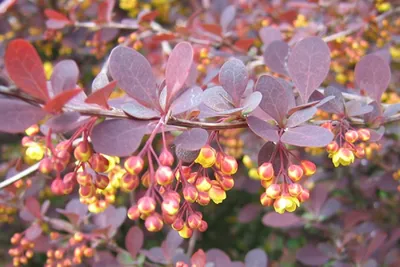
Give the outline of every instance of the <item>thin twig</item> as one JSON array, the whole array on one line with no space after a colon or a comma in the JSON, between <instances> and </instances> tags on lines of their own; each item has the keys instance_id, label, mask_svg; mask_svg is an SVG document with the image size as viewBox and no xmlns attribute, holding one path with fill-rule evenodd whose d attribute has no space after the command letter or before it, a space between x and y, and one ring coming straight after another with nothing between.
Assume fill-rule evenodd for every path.
<instances>
[{"instance_id":1,"label":"thin twig","mask_svg":"<svg viewBox=\"0 0 400 267\"><path fill-rule=\"evenodd\" d=\"M187 253L188 258L189 257L191 257L194 251L196 244L198 236L198 232L199 231L195 230L189 241Z\"/></svg>"},{"instance_id":2,"label":"thin twig","mask_svg":"<svg viewBox=\"0 0 400 267\"><path fill-rule=\"evenodd\" d=\"M20 172L10 178L7 179L1 182L0 183L0 189L1 189L8 186L17 181L33 173L38 170L40 163L40 162L37 163Z\"/></svg>"}]
</instances>

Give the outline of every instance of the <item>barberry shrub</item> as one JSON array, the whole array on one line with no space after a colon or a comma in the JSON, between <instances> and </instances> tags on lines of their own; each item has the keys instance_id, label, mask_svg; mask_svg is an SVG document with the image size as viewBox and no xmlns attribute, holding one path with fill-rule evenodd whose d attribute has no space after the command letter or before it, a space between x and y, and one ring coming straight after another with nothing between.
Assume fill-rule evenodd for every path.
<instances>
[{"instance_id":1,"label":"barberry shrub","mask_svg":"<svg viewBox=\"0 0 400 267\"><path fill-rule=\"evenodd\" d=\"M0 183L0 219L4 233L1 246L9 254L0 260L6 266L167 266L184 267L223 266L398 266L400 262L398 210L400 173L399 112L400 8L387 1L187 1L84 1L3 1L0 5L1 39L0 84L0 130L2 134L0 172L5 177Z\"/></svg>"}]
</instances>

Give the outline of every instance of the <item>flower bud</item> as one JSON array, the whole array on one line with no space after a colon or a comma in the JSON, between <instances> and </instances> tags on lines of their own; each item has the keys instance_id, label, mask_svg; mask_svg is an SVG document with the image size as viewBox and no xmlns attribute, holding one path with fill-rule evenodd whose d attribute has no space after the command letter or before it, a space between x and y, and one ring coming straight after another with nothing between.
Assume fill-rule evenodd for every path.
<instances>
[{"instance_id":1,"label":"flower bud","mask_svg":"<svg viewBox=\"0 0 400 267\"><path fill-rule=\"evenodd\" d=\"M225 175L220 175L217 173L215 173L215 176L217 179L222 188L226 191L228 191L232 189L234 185L234 180L231 176Z\"/></svg>"},{"instance_id":2,"label":"flower bud","mask_svg":"<svg viewBox=\"0 0 400 267\"><path fill-rule=\"evenodd\" d=\"M74 151L74 157L79 161L86 162L89 160L93 153L93 151L89 143L85 140L85 141L80 142L76 147Z\"/></svg>"},{"instance_id":3,"label":"flower bud","mask_svg":"<svg viewBox=\"0 0 400 267\"><path fill-rule=\"evenodd\" d=\"M333 127L332 123L328 122L324 122L326 123L321 124L321 128L322 127L332 132L333 131Z\"/></svg>"},{"instance_id":4,"label":"flower bud","mask_svg":"<svg viewBox=\"0 0 400 267\"><path fill-rule=\"evenodd\" d=\"M307 189L303 189L298 196L299 197L297 197L300 202L303 202L308 200L310 195L308 190Z\"/></svg>"},{"instance_id":5,"label":"flower bud","mask_svg":"<svg viewBox=\"0 0 400 267\"><path fill-rule=\"evenodd\" d=\"M174 157L171 152L167 149L163 149L160 155L159 156L159 160L161 164L161 165L166 166L172 166L174 161Z\"/></svg>"},{"instance_id":6,"label":"flower bud","mask_svg":"<svg viewBox=\"0 0 400 267\"><path fill-rule=\"evenodd\" d=\"M284 213L287 206L288 205L290 205L289 200L287 198L283 197L279 197L279 198L275 200L273 205L276 212L282 214Z\"/></svg>"},{"instance_id":7,"label":"flower bud","mask_svg":"<svg viewBox=\"0 0 400 267\"><path fill-rule=\"evenodd\" d=\"M129 173L135 175L139 174L143 169L144 167L144 162L142 158L137 156L131 156L126 159L124 163L124 167L127 171Z\"/></svg>"},{"instance_id":8,"label":"flower bud","mask_svg":"<svg viewBox=\"0 0 400 267\"><path fill-rule=\"evenodd\" d=\"M175 198L169 197L166 198L165 197L161 205L162 211L169 215L174 215L178 213L179 209L180 206L178 201Z\"/></svg>"},{"instance_id":9,"label":"flower bud","mask_svg":"<svg viewBox=\"0 0 400 267\"><path fill-rule=\"evenodd\" d=\"M333 153L332 161L335 167L338 167L340 164L344 166L347 166L354 162L354 155L352 151L350 149L341 147L343 148L338 149L340 150L334 154Z\"/></svg>"},{"instance_id":10,"label":"flower bud","mask_svg":"<svg viewBox=\"0 0 400 267\"><path fill-rule=\"evenodd\" d=\"M194 203L197 199L199 194L197 190L193 185L189 184L188 184L184 186L183 191L183 195L185 200L191 203Z\"/></svg>"},{"instance_id":11,"label":"flower bud","mask_svg":"<svg viewBox=\"0 0 400 267\"><path fill-rule=\"evenodd\" d=\"M153 213L156 207L156 202L153 198L146 196L143 197L141 197L138 201L138 208L140 212L140 213L147 214Z\"/></svg>"},{"instance_id":12,"label":"flower bud","mask_svg":"<svg viewBox=\"0 0 400 267\"><path fill-rule=\"evenodd\" d=\"M140 181L138 176L127 173L125 174L124 174L121 180L121 190L125 192L130 192L136 189L139 185Z\"/></svg>"},{"instance_id":13,"label":"flower bud","mask_svg":"<svg viewBox=\"0 0 400 267\"><path fill-rule=\"evenodd\" d=\"M70 183L74 184L76 181L76 173L74 172L70 172L66 174L65 174L63 178L63 181L65 184Z\"/></svg>"},{"instance_id":14,"label":"flower bud","mask_svg":"<svg viewBox=\"0 0 400 267\"><path fill-rule=\"evenodd\" d=\"M195 162L200 164L204 168L209 168L213 166L215 164L216 160L216 153L214 149L210 146L208 145L201 148L201 149L198 156L195 160Z\"/></svg>"},{"instance_id":15,"label":"flower bud","mask_svg":"<svg viewBox=\"0 0 400 267\"><path fill-rule=\"evenodd\" d=\"M195 185L197 189L198 190L203 192L207 192L211 187L211 180L206 176L201 176L196 179Z\"/></svg>"},{"instance_id":16,"label":"flower bud","mask_svg":"<svg viewBox=\"0 0 400 267\"><path fill-rule=\"evenodd\" d=\"M140 212L137 205L132 205L129 209L127 213L127 215L130 220L135 220L139 219L140 215Z\"/></svg>"},{"instance_id":17,"label":"flower bud","mask_svg":"<svg viewBox=\"0 0 400 267\"><path fill-rule=\"evenodd\" d=\"M278 184L271 184L266 190L266 195L270 198L274 199L278 197L281 193L281 186Z\"/></svg>"},{"instance_id":18,"label":"flower bud","mask_svg":"<svg viewBox=\"0 0 400 267\"><path fill-rule=\"evenodd\" d=\"M62 189L63 187L62 193L65 195L72 193L72 192L74 188L74 183L72 182L65 183L63 180L62 184L63 183Z\"/></svg>"},{"instance_id":19,"label":"flower bud","mask_svg":"<svg viewBox=\"0 0 400 267\"><path fill-rule=\"evenodd\" d=\"M298 196L301 192L302 190L302 186L298 184L294 183L289 185L288 186L288 191L290 195L294 197Z\"/></svg>"},{"instance_id":20,"label":"flower bud","mask_svg":"<svg viewBox=\"0 0 400 267\"><path fill-rule=\"evenodd\" d=\"M313 175L316 171L316 166L313 162L306 160L302 160L301 162L301 166L303 170L305 175L308 176L309 176Z\"/></svg>"},{"instance_id":21,"label":"flower bud","mask_svg":"<svg viewBox=\"0 0 400 267\"><path fill-rule=\"evenodd\" d=\"M219 169L221 168L221 164L223 160L224 156L223 152L218 151L216 155L215 167Z\"/></svg>"},{"instance_id":22,"label":"flower bud","mask_svg":"<svg viewBox=\"0 0 400 267\"><path fill-rule=\"evenodd\" d=\"M53 194L58 195L62 195L63 193L64 186L62 180L60 178L56 178L56 179L52 181L51 186L51 190Z\"/></svg>"},{"instance_id":23,"label":"flower bud","mask_svg":"<svg viewBox=\"0 0 400 267\"><path fill-rule=\"evenodd\" d=\"M192 236L193 232L194 231L190 228L189 228L187 224L185 223L183 228L179 231L178 230L179 235L183 238L190 238Z\"/></svg>"},{"instance_id":24,"label":"flower bud","mask_svg":"<svg viewBox=\"0 0 400 267\"><path fill-rule=\"evenodd\" d=\"M106 188L109 184L109 178L107 176L99 174L97 174L95 180L95 184L96 188L103 190L106 189Z\"/></svg>"},{"instance_id":25,"label":"flower bud","mask_svg":"<svg viewBox=\"0 0 400 267\"><path fill-rule=\"evenodd\" d=\"M86 198L90 198L95 196L95 187L92 185L83 186L81 185L79 189L79 193L81 197Z\"/></svg>"},{"instance_id":26,"label":"flower bud","mask_svg":"<svg viewBox=\"0 0 400 267\"><path fill-rule=\"evenodd\" d=\"M162 216L157 213L154 213L146 218L145 221L145 225L146 229L150 232L157 232L161 230L163 226Z\"/></svg>"},{"instance_id":27,"label":"flower bud","mask_svg":"<svg viewBox=\"0 0 400 267\"><path fill-rule=\"evenodd\" d=\"M194 213L188 216L190 217L187 218L187 222L188 226L192 229L196 229L200 227L202 221L201 217Z\"/></svg>"},{"instance_id":28,"label":"flower bud","mask_svg":"<svg viewBox=\"0 0 400 267\"><path fill-rule=\"evenodd\" d=\"M289 177L293 182L297 182L298 181L302 178L303 174L303 169L298 165L293 164L289 166L288 171L288 175Z\"/></svg>"},{"instance_id":29,"label":"flower bud","mask_svg":"<svg viewBox=\"0 0 400 267\"><path fill-rule=\"evenodd\" d=\"M274 199L273 199L269 197L268 197L266 193L262 193L260 197L260 203L264 206L271 206L274 201Z\"/></svg>"},{"instance_id":30,"label":"flower bud","mask_svg":"<svg viewBox=\"0 0 400 267\"><path fill-rule=\"evenodd\" d=\"M107 158L100 154L96 153L92 155L89 161L91 166L94 171L99 173L103 173L107 171L109 167L109 162Z\"/></svg>"},{"instance_id":31,"label":"flower bud","mask_svg":"<svg viewBox=\"0 0 400 267\"><path fill-rule=\"evenodd\" d=\"M213 183L208 193L210 197L216 205L217 204L223 203L222 202L225 198L226 200L226 193L221 186L221 185L218 184L218 181L217 183Z\"/></svg>"},{"instance_id":32,"label":"flower bud","mask_svg":"<svg viewBox=\"0 0 400 267\"><path fill-rule=\"evenodd\" d=\"M345 140L350 143L353 143L357 141L359 137L357 131L351 130L350 130L345 133Z\"/></svg>"},{"instance_id":33,"label":"flower bud","mask_svg":"<svg viewBox=\"0 0 400 267\"><path fill-rule=\"evenodd\" d=\"M166 166L159 166L155 174L155 177L158 184L164 186L168 185L172 183L174 179L174 175L170 167Z\"/></svg>"},{"instance_id":34,"label":"flower bud","mask_svg":"<svg viewBox=\"0 0 400 267\"><path fill-rule=\"evenodd\" d=\"M363 129L358 129L358 131L357 132L360 140L365 142L366 141L370 140L370 131L367 129L361 128Z\"/></svg>"},{"instance_id":35,"label":"flower bud","mask_svg":"<svg viewBox=\"0 0 400 267\"><path fill-rule=\"evenodd\" d=\"M65 150L62 150L57 152L53 158L53 169L60 172L64 170L68 164L70 160L70 156L69 152Z\"/></svg>"},{"instance_id":36,"label":"flower bud","mask_svg":"<svg viewBox=\"0 0 400 267\"><path fill-rule=\"evenodd\" d=\"M49 174L53 169L53 164L51 159L49 158L46 158L42 159L39 165L39 171L44 174Z\"/></svg>"},{"instance_id":37,"label":"flower bud","mask_svg":"<svg viewBox=\"0 0 400 267\"><path fill-rule=\"evenodd\" d=\"M183 229L185 223L182 218L178 218L171 224L173 225L171 225L174 230L179 231Z\"/></svg>"},{"instance_id":38,"label":"flower bud","mask_svg":"<svg viewBox=\"0 0 400 267\"><path fill-rule=\"evenodd\" d=\"M142 175L141 180L141 182L144 187L147 188L150 186L150 175L149 171L147 171Z\"/></svg>"},{"instance_id":39,"label":"flower bud","mask_svg":"<svg viewBox=\"0 0 400 267\"><path fill-rule=\"evenodd\" d=\"M188 166L182 166L176 171L175 176L178 181L180 180L180 176L183 175L184 178L187 179L188 179L191 174L191 168Z\"/></svg>"},{"instance_id":40,"label":"flower bud","mask_svg":"<svg viewBox=\"0 0 400 267\"><path fill-rule=\"evenodd\" d=\"M339 150L339 146L337 142L335 141L333 141L329 143L326 147L326 151L331 154L335 153Z\"/></svg>"},{"instance_id":41,"label":"flower bud","mask_svg":"<svg viewBox=\"0 0 400 267\"><path fill-rule=\"evenodd\" d=\"M208 228L208 223L206 221L202 220L200 225L198 229L200 232L205 232Z\"/></svg>"},{"instance_id":42,"label":"flower bud","mask_svg":"<svg viewBox=\"0 0 400 267\"><path fill-rule=\"evenodd\" d=\"M208 193L206 192L200 192L202 191L198 192L198 196L196 202L201 205L204 206L208 205L210 201L210 197Z\"/></svg>"},{"instance_id":43,"label":"flower bud","mask_svg":"<svg viewBox=\"0 0 400 267\"><path fill-rule=\"evenodd\" d=\"M177 214L171 215L168 214L164 212L163 211L162 216L163 222L170 225L177 219Z\"/></svg>"},{"instance_id":44,"label":"flower bud","mask_svg":"<svg viewBox=\"0 0 400 267\"><path fill-rule=\"evenodd\" d=\"M88 186L92 184L92 175L87 172L83 171L84 172L78 172L76 176L76 179L79 185L80 184L82 186Z\"/></svg>"},{"instance_id":45,"label":"flower bud","mask_svg":"<svg viewBox=\"0 0 400 267\"><path fill-rule=\"evenodd\" d=\"M364 158L366 154L365 149L363 147L357 146L354 153L357 158Z\"/></svg>"},{"instance_id":46,"label":"flower bud","mask_svg":"<svg viewBox=\"0 0 400 267\"><path fill-rule=\"evenodd\" d=\"M193 184L194 184L197 178L198 174L197 172L191 172L189 176L186 178L188 183Z\"/></svg>"},{"instance_id":47,"label":"flower bud","mask_svg":"<svg viewBox=\"0 0 400 267\"><path fill-rule=\"evenodd\" d=\"M258 174L260 179L263 180L271 180L274 176L274 171L273 166L270 162L266 162L259 166L258 169Z\"/></svg>"},{"instance_id":48,"label":"flower bud","mask_svg":"<svg viewBox=\"0 0 400 267\"><path fill-rule=\"evenodd\" d=\"M225 155L222 159L220 163L220 167L219 167L222 173L227 175L231 175L236 173L238 168L238 164L235 158L231 156L227 155Z\"/></svg>"}]
</instances>

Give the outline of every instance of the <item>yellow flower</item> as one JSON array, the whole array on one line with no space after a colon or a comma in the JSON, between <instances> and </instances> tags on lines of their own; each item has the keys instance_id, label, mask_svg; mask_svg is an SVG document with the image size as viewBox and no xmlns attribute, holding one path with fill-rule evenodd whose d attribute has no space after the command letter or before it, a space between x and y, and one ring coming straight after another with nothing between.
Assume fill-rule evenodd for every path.
<instances>
[{"instance_id":1,"label":"yellow flower","mask_svg":"<svg viewBox=\"0 0 400 267\"><path fill-rule=\"evenodd\" d=\"M347 166L354 162L355 157L353 152L347 148L340 148L339 151L338 151L332 155L332 161L335 167L337 167L340 165Z\"/></svg>"},{"instance_id":2,"label":"yellow flower","mask_svg":"<svg viewBox=\"0 0 400 267\"><path fill-rule=\"evenodd\" d=\"M25 153L28 158L32 160L37 161L41 160L44 156L45 150L43 146L37 143L33 143L31 144L30 144Z\"/></svg>"},{"instance_id":3,"label":"yellow flower","mask_svg":"<svg viewBox=\"0 0 400 267\"><path fill-rule=\"evenodd\" d=\"M209 168L213 166L215 164L216 160L216 154L215 150L211 147L210 146L206 146L201 149L199 154L197 158L196 157L195 162L200 164L204 168Z\"/></svg>"}]
</instances>

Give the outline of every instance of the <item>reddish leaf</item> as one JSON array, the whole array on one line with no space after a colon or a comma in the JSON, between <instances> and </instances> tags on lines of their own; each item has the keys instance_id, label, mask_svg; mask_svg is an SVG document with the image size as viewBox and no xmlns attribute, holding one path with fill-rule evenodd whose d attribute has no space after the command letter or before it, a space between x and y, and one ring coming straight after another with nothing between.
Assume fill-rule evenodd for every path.
<instances>
[{"instance_id":1,"label":"reddish leaf","mask_svg":"<svg viewBox=\"0 0 400 267\"><path fill-rule=\"evenodd\" d=\"M147 121L142 121L123 119L113 119L111 120L107 120L95 126L91 134L92 141L94 148L97 152L115 156L127 156L136 151L139 146L144 135L147 130Z\"/></svg>"},{"instance_id":2,"label":"reddish leaf","mask_svg":"<svg viewBox=\"0 0 400 267\"><path fill-rule=\"evenodd\" d=\"M267 255L264 250L257 248L255 249L253 249L248 252L245 257L245 266L248 267L264 267L268 266L268 259Z\"/></svg>"},{"instance_id":3,"label":"reddish leaf","mask_svg":"<svg viewBox=\"0 0 400 267\"><path fill-rule=\"evenodd\" d=\"M167 92L167 107L170 103L170 100L182 89L185 82L190 72L193 61L193 49L190 43L186 42L180 42L175 46L170 55L167 63L165 76L166 80Z\"/></svg>"},{"instance_id":4,"label":"reddish leaf","mask_svg":"<svg viewBox=\"0 0 400 267\"><path fill-rule=\"evenodd\" d=\"M261 137L265 139L273 142L277 142L279 141L279 137L278 133L277 128L276 126L273 126L267 122L260 119L254 116L251 116L247 118L247 122L249 126L250 129L256 134Z\"/></svg>"},{"instance_id":5,"label":"reddish leaf","mask_svg":"<svg viewBox=\"0 0 400 267\"><path fill-rule=\"evenodd\" d=\"M17 133L22 132L29 127L38 122L45 117L46 113L41 108L27 103L20 100L4 98L0 98L0 132Z\"/></svg>"},{"instance_id":6,"label":"reddish leaf","mask_svg":"<svg viewBox=\"0 0 400 267\"><path fill-rule=\"evenodd\" d=\"M287 75L286 64L287 57L289 52L289 47L287 43L279 40L274 40L276 41L271 42L264 51L263 56L265 65L269 67L272 71L285 75Z\"/></svg>"},{"instance_id":7,"label":"reddish leaf","mask_svg":"<svg viewBox=\"0 0 400 267\"><path fill-rule=\"evenodd\" d=\"M261 92L263 97L261 102L259 106L265 112L278 122L278 124L283 125L289 106L289 96L287 92L280 82L274 78L270 76L266 75L261 75L258 79L255 86L255 90Z\"/></svg>"},{"instance_id":8,"label":"reddish leaf","mask_svg":"<svg viewBox=\"0 0 400 267\"><path fill-rule=\"evenodd\" d=\"M252 221L258 216L259 216L262 209L262 208L259 204L251 203L246 205L239 211L239 213L237 217L238 222L243 223L248 223Z\"/></svg>"},{"instance_id":9,"label":"reddish leaf","mask_svg":"<svg viewBox=\"0 0 400 267\"><path fill-rule=\"evenodd\" d=\"M31 241L36 239L37 238L42 234L42 230L41 226L37 223L33 223L28 229L26 229L25 233L25 237L29 240Z\"/></svg>"},{"instance_id":10,"label":"reddish leaf","mask_svg":"<svg viewBox=\"0 0 400 267\"><path fill-rule=\"evenodd\" d=\"M215 35L220 36L222 35L222 30L221 26L220 26L216 24L203 24L201 25L203 29Z\"/></svg>"},{"instance_id":11,"label":"reddish leaf","mask_svg":"<svg viewBox=\"0 0 400 267\"><path fill-rule=\"evenodd\" d=\"M132 226L129 230L125 237L125 244L126 248L134 259L137 255L141 248L142 248L144 240L144 236L143 232L140 228L136 226Z\"/></svg>"},{"instance_id":12,"label":"reddish leaf","mask_svg":"<svg viewBox=\"0 0 400 267\"><path fill-rule=\"evenodd\" d=\"M156 10L154 11L144 11L139 14L138 18L139 22L146 21L151 21L155 20L155 19L159 14L160 13Z\"/></svg>"},{"instance_id":13,"label":"reddish leaf","mask_svg":"<svg viewBox=\"0 0 400 267\"><path fill-rule=\"evenodd\" d=\"M21 39L17 39L10 42L7 48L4 59L6 68L9 76L22 91L46 102L49 100L44 69L40 58L34 47L27 41Z\"/></svg>"},{"instance_id":14,"label":"reddish leaf","mask_svg":"<svg viewBox=\"0 0 400 267\"><path fill-rule=\"evenodd\" d=\"M355 80L360 89L364 89L368 94L372 98L378 102L382 101L381 100L381 96L388 86L390 82L391 76L390 66L380 57L373 54L369 54L361 59L357 64L355 68Z\"/></svg>"},{"instance_id":15,"label":"reddish leaf","mask_svg":"<svg viewBox=\"0 0 400 267\"><path fill-rule=\"evenodd\" d=\"M151 107L155 108L159 107L158 95L156 88L156 81L153 75L151 67L146 58L136 51L130 48L119 46L112 50L109 63L111 75L118 83L118 86L122 88L127 94L136 100L141 104L147 107Z\"/></svg>"},{"instance_id":16,"label":"reddish leaf","mask_svg":"<svg viewBox=\"0 0 400 267\"><path fill-rule=\"evenodd\" d=\"M294 48L291 53L288 60L288 70L291 77L300 94L303 103L306 103L311 95L320 85L324 80L329 71L330 61L330 50L326 43L320 37L308 37L299 42Z\"/></svg>"},{"instance_id":17,"label":"reddish leaf","mask_svg":"<svg viewBox=\"0 0 400 267\"><path fill-rule=\"evenodd\" d=\"M95 91L85 99L85 103L92 104L96 104L107 109L109 109L108 100L109 97L113 91L116 85L117 81L113 81L101 88Z\"/></svg>"},{"instance_id":18,"label":"reddish leaf","mask_svg":"<svg viewBox=\"0 0 400 267\"><path fill-rule=\"evenodd\" d=\"M66 104L74 97L79 94L82 90L83 89L78 88L70 90L64 91L56 96L46 103L46 104L43 108L44 110L48 112L55 113L60 112L64 106Z\"/></svg>"},{"instance_id":19,"label":"reddish leaf","mask_svg":"<svg viewBox=\"0 0 400 267\"><path fill-rule=\"evenodd\" d=\"M70 90L75 88L78 81L79 75L79 70L77 64L72 60L62 60L55 65L53 72L50 79L51 83L50 97L53 97L61 93L66 90Z\"/></svg>"},{"instance_id":20,"label":"reddish leaf","mask_svg":"<svg viewBox=\"0 0 400 267\"><path fill-rule=\"evenodd\" d=\"M371 215L369 213L362 211L352 211L346 214L345 213L344 222L344 228L345 230L349 230L355 226L359 223L363 221L365 221L369 219Z\"/></svg>"},{"instance_id":21,"label":"reddish leaf","mask_svg":"<svg viewBox=\"0 0 400 267\"><path fill-rule=\"evenodd\" d=\"M45 14L47 18L60 21L70 22L70 20L63 14L55 10L46 8L44 11Z\"/></svg>"},{"instance_id":22,"label":"reddish leaf","mask_svg":"<svg viewBox=\"0 0 400 267\"><path fill-rule=\"evenodd\" d=\"M374 232L374 235L372 239L369 243L366 251L364 255L363 256L363 261L367 261L373 254L373 253L383 245L387 237L387 234L384 232Z\"/></svg>"},{"instance_id":23,"label":"reddish leaf","mask_svg":"<svg viewBox=\"0 0 400 267\"><path fill-rule=\"evenodd\" d=\"M177 232L173 230L170 230L166 238L162 243L161 247L163 250L165 257L168 261L172 261L173 256L174 256L176 251L182 243L183 242L183 238Z\"/></svg>"},{"instance_id":24,"label":"reddish leaf","mask_svg":"<svg viewBox=\"0 0 400 267\"><path fill-rule=\"evenodd\" d=\"M247 70L245 66L241 60L235 59L231 59L224 63L220 70L219 75L219 80L224 89L229 93L236 107L240 104L240 100L246 88L248 81L248 75Z\"/></svg>"},{"instance_id":25,"label":"reddish leaf","mask_svg":"<svg viewBox=\"0 0 400 267\"><path fill-rule=\"evenodd\" d=\"M286 228L295 227L299 226L303 224L303 222L301 218L292 213L289 213L279 214L275 212L270 212L265 215L262 219L262 223L266 226L278 228Z\"/></svg>"},{"instance_id":26,"label":"reddish leaf","mask_svg":"<svg viewBox=\"0 0 400 267\"><path fill-rule=\"evenodd\" d=\"M231 261L229 257L226 253L219 249L211 249L206 252L207 263L214 263L214 265L212 266L219 267L223 267L230 266L231 262Z\"/></svg>"},{"instance_id":27,"label":"reddish leaf","mask_svg":"<svg viewBox=\"0 0 400 267\"><path fill-rule=\"evenodd\" d=\"M200 249L192 255L191 259L191 263L193 267L204 267L206 264L206 256L205 252L201 249Z\"/></svg>"},{"instance_id":28,"label":"reddish leaf","mask_svg":"<svg viewBox=\"0 0 400 267\"><path fill-rule=\"evenodd\" d=\"M185 150L193 151L201 148L207 143L208 137L208 133L206 130L199 128L195 128L184 132L175 139L175 145Z\"/></svg>"},{"instance_id":29,"label":"reddish leaf","mask_svg":"<svg viewBox=\"0 0 400 267\"><path fill-rule=\"evenodd\" d=\"M115 5L115 0L105 0L101 2L98 7L98 21L103 22L110 22L112 18L112 12Z\"/></svg>"},{"instance_id":30,"label":"reddish leaf","mask_svg":"<svg viewBox=\"0 0 400 267\"><path fill-rule=\"evenodd\" d=\"M294 128L289 128L281 137L281 141L284 143L296 146L305 147L323 147L330 143L333 138L333 134L328 130L322 127L309 125L301 126Z\"/></svg>"},{"instance_id":31,"label":"reddish leaf","mask_svg":"<svg viewBox=\"0 0 400 267\"><path fill-rule=\"evenodd\" d=\"M318 249L312 245L308 245L298 250L296 254L296 259L302 263L302 264L314 266L321 266L328 262L329 258Z\"/></svg>"},{"instance_id":32,"label":"reddish leaf","mask_svg":"<svg viewBox=\"0 0 400 267\"><path fill-rule=\"evenodd\" d=\"M262 41L266 47L269 46L270 43L277 40L281 41L282 40L282 36L281 32L277 29L272 27L264 27L259 30L259 34Z\"/></svg>"},{"instance_id":33,"label":"reddish leaf","mask_svg":"<svg viewBox=\"0 0 400 267\"><path fill-rule=\"evenodd\" d=\"M159 34L158 34L152 37L152 40L156 42L168 41L175 40L177 38L176 35L175 35L171 33L161 33Z\"/></svg>"},{"instance_id":34,"label":"reddish leaf","mask_svg":"<svg viewBox=\"0 0 400 267\"><path fill-rule=\"evenodd\" d=\"M250 47L254 44L255 39L251 38L252 39L244 38L242 39L240 39L234 43L234 46L244 51L248 51Z\"/></svg>"},{"instance_id":35,"label":"reddish leaf","mask_svg":"<svg viewBox=\"0 0 400 267\"><path fill-rule=\"evenodd\" d=\"M37 218L41 218L42 217L41 213L41 209L40 204L37 199L33 197L28 197L25 202L25 206L30 213Z\"/></svg>"}]
</instances>

